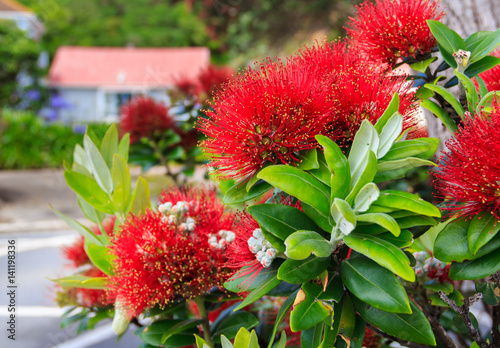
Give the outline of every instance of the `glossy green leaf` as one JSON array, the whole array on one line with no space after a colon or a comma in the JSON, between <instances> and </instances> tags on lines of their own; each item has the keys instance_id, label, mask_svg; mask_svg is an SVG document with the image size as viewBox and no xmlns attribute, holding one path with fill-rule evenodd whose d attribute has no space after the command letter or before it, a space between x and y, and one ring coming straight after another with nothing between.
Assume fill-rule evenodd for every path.
<instances>
[{"instance_id":1,"label":"glossy green leaf","mask_svg":"<svg viewBox=\"0 0 500 348\"><path fill-rule=\"evenodd\" d=\"M427 20L427 23L432 33L436 40L444 50L451 54L458 52L459 49L465 50L467 49L464 41L458 33L449 28L444 24L438 21L434 20Z\"/></svg>"},{"instance_id":2,"label":"glossy green leaf","mask_svg":"<svg viewBox=\"0 0 500 348\"><path fill-rule=\"evenodd\" d=\"M257 176L258 175L254 175L248 180L245 187L247 192L249 192L252 187L260 180Z\"/></svg>"},{"instance_id":3,"label":"glossy green leaf","mask_svg":"<svg viewBox=\"0 0 500 348\"><path fill-rule=\"evenodd\" d=\"M77 144L74 149L73 156L73 158L74 162L79 164L82 166L90 173L92 172L92 168L90 164L90 162L85 151L81 145Z\"/></svg>"},{"instance_id":4,"label":"glossy green leaf","mask_svg":"<svg viewBox=\"0 0 500 348\"><path fill-rule=\"evenodd\" d=\"M447 282L443 282L445 283L428 283L424 284L424 288L431 290L436 292L441 291L445 292L447 295L453 292L454 288L452 284Z\"/></svg>"},{"instance_id":5,"label":"glossy green leaf","mask_svg":"<svg viewBox=\"0 0 500 348\"><path fill-rule=\"evenodd\" d=\"M449 131L453 133L457 130L457 126L456 124L446 111L433 101L427 99L420 101L420 105L431 112L440 119L443 124L447 127Z\"/></svg>"},{"instance_id":6,"label":"glossy green leaf","mask_svg":"<svg viewBox=\"0 0 500 348\"><path fill-rule=\"evenodd\" d=\"M490 213L487 213L483 216L476 215L472 220L469 226L467 236L469 248L471 253L475 255L480 248L488 243L500 230L500 221L497 220L494 215Z\"/></svg>"},{"instance_id":7,"label":"glossy green leaf","mask_svg":"<svg viewBox=\"0 0 500 348\"><path fill-rule=\"evenodd\" d=\"M52 210L56 213L57 216L63 220L72 228L85 238L86 242L93 244L100 245L102 245L102 243L99 239L91 230L74 219L67 216L50 206Z\"/></svg>"},{"instance_id":8,"label":"glossy green leaf","mask_svg":"<svg viewBox=\"0 0 500 348\"><path fill-rule=\"evenodd\" d=\"M377 152L377 158L381 158L389 151L393 144L400 135L403 129L403 118L397 111L387 122L380 133L380 141Z\"/></svg>"},{"instance_id":9,"label":"glossy green leaf","mask_svg":"<svg viewBox=\"0 0 500 348\"><path fill-rule=\"evenodd\" d=\"M326 162L332 173L331 182L331 199L338 198L344 199L349 194L351 179L349 163L347 159L338 145L330 139L321 135L317 135L316 138L319 143L323 146L325 158Z\"/></svg>"},{"instance_id":10,"label":"glossy green leaf","mask_svg":"<svg viewBox=\"0 0 500 348\"><path fill-rule=\"evenodd\" d=\"M424 159L428 159L432 157L436 151L438 147L439 143L439 139L435 138L420 138L416 139L401 141L393 144L393 145L389 151L380 161L388 161L399 160L404 159L408 157L414 157Z\"/></svg>"},{"instance_id":11,"label":"glossy green leaf","mask_svg":"<svg viewBox=\"0 0 500 348\"><path fill-rule=\"evenodd\" d=\"M447 52L438 42L437 46L444 60L440 65L437 70L442 71L446 70L451 67L453 68L457 68L457 63L454 58L452 54L452 53ZM445 63L447 64L442 64Z\"/></svg>"},{"instance_id":12,"label":"glossy green leaf","mask_svg":"<svg viewBox=\"0 0 500 348\"><path fill-rule=\"evenodd\" d=\"M117 151L117 154L124 158L127 163L129 155L130 140L130 136L127 132L127 134L123 135L119 143Z\"/></svg>"},{"instance_id":13,"label":"glossy green leaf","mask_svg":"<svg viewBox=\"0 0 500 348\"><path fill-rule=\"evenodd\" d=\"M390 102L382 115L377 121L374 127L379 134L381 133L388 120L393 116L393 114L399 111L399 101L400 101L398 93L394 93L393 97L392 97Z\"/></svg>"},{"instance_id":14,"label":"glossy green leaf","mask_svg":"<svg viewBox=\"0 0 500 348\"><path fill-rule=\"evenodd\" d=\"M261 231L264 236L269 243L278 251L282 253L284 253L286 249L284 244L284 240L277 237L273 234L268 231L264 228L261 227Z\"/></svg>"},{"instance_id":15,"label":"glossy green leaf","mask_svg":"<svg viewBox=\"0 0 500 348\"><path fill-rule=\"evenodd\" d=\"M352 338L350 347L353 348L362 348L365 334L365 321L358 315L356 315L355 322L355 327Z\"/></svg>"},{"instance_id":16,"label":"glossy green leaf","mask_svg":"<svg viewBox=\"0 0 500 348\"><path fill-rule=\"evenodd\" d=\"M377 186L373 183L368 183L360 190L355 199L354 212L358 213L367 211L372 203L378 199L380 192Z\"/></svg>"},{"instance_id":17,"label":"glossy green leaf","mask_svg":"<svg viewBox=\"0 0 500 348\"><path fill-rule=\"evenodd\" d=\"M135 215L139 215L144 213L147 209L151 207L150 193L148 183L143 177L139 177L136 182L136 186L133 193L130 205L129 212Z\"/></svg>"},{"instance_id":18,"label":"glossy green leaf","mask_svg":"<svg viewBox=\"0 0 500 348\"><path fill-rule=\"evenodd\" d=\"M356 225L356 218L354 212L349 204L345 201L339 198L335 198L331 208L331 214L336 224L336 228L339 228L342 233L346 235L350 233L354 229Z\"/></svg>"},{"instance_id":19,"label":"glossy green leaf","mask_svg":"<svg viewBox=\"0 0 500 348\"><path fill-rule=\"evenodd\" d=\"M407 216L399 218L396 219L397 222L400 228L410 228L418 226L434 226L438 224L437 220L434 218L426 216L419 215L416 215L412 216Z\"/></svg>"},{"instance_id":20,"label":"glossy green leaf","mask_svg":"<svg viewBox=\"0 0 500 348\"><path fill-rule=\"evenodd\" d=\"M431 58L411 64L410 67L415 70L420 72L425 73L425 72L430 64L436 60L437 60L437 57L431 57Z\"/></svg>"},{"instance_id":21,"label":"glossy green leaf","mask_svg":"<svg viewBox=\"0 0 500 348\"><path fill-rule=\"evenodd\" d=\"M298 158L300 162L297 168L303 170L308 170L315 169L319 168L319 165L317 155L317 151L316 149L312 149L303 155L298 157Z\"/></svg>"},{"instance_id":22,"label":"glossy green leaf","mask_svg":"<svg viewBox=\"0 0 500 348\"><path fill-rule=\"evenodd\" d=\"M410 303L412 314L392 313L381 310L367 304L353 297L353 302L360 315L367 321L388 334L392 335L401 339L417 343L434 346L437 344L431 327L424 314L411 302Z\"/></svg>"},{"instance_id":23,"label":"glossy green leaf","mask_svg":"<svg viewBox=\"0 0 500 348\"><path fill-rule=\"evenodd\" d=\"M229 339L233 339L241 328L244 327L248 330L258 325L259 321L254 315L248 312L242 311L238 311L231 314L225 318L215 327L215 332L211 335L217 339L217 335L218 336L222 334Z\"/></svg>"},{"instance_id":24,"label":"glossy green leaf","mask_svg":"<svg viewBox=\"0 0 500 348\"><path fill-rule=\"evenodd\" d=\"M434 96L435 94L434 92L428 89L423 86L420 86L417 90L415 96L417 99L421 101L426 100Z\"/></svg>"},{"instance_id":25,"label":"glossy green leaf","mask_svg":"<svg viewBox=\"0 0 500 348\"><path fill-rule=\"evenodd\" d=\"M91 244L86 247L86 252L93 264L103 272L108 275L113 275L113 261L116 257L110 253L110 249L106 247L99 245Z\"/></svg>"},{"instance_id":26,"label":"glossy green leaf","mask_svg":"<svg viewBox=\"0 0 500 348\"><path fill-rule=\"evenodd\" d=\"M100 147L100 151L104 160L108 168L112 166L113 156L118 150L118 132L115 124L112 124L108 129L102 140Z\"/></svg>"},{"instance_id":27,"label":"glossy green leaf","mask_svg":"<svg viewBox=\"0 0 500 348\"><path fill-rule=\"evenodd\" d=\"M457 77L460 81L465 89L468 103L469 109L470 112L474 112L474 110L479 101L476 87L469 77L462 73L457 70L453 71Z\"/></svg>"},{"instance_id":28,"label":"glossy green leaf","mask_svg":"<svg viewBox=\"0 0 500 348\"><path fill-rule=\"evenodd\" d=\"M353 204L355 198L358 194L362 187L371 182L372 182L376 175L377 171L377 161L375 153L373 151L369 150L368 154L365 160L361 165L358 172L356 172L354 177L352 177L351 187L350 192L345 200L351 204Z\"/></svg>"},{"instance_id":29,"label":"glossy green leaf","mask_svg":"<svg viewBox=\"0 0 500 348\"><path fill-rule=\"evenodd\" d=\"M250 267L244 267L239 271L232 276L224 283L224 287L228 290L232 292L239 293L247 291L253 290L262 286L268 281L276 278L281 262L275 259L269 268L262 268L257 270L257 275L253 272L249 273Z\"/></svg>"},{"instance_id":30,"label":"glossy green leaf","mask_svg":"<svg viewBox=\"0 0 500 348\"><path fill-rule=\"evenodd\" d=\"M275 348L286 348L287 339L286 332L283 330L281 334L280 339L278 343Z\"/></svg>"},{"instance_id":31,"label":"glossy green leaf","mask_svg":"<svg viewBox=\"0 0 500 348\"><path fill-rule=\"evenodd\" d=\"M323 286L315 283L305 282L297 295L298 298L302 298L302 302L296 303L290 315L290 327L293 332L306 330L314 326L329 316L333 308L321 301L317 301L317 299L323 291Z\"/></svg>"},{"instance_id":32,"label":"glossy green leaf","mask_svg":"<svg viewBox=\"0 0 500 348\"><path fill-rule=\"evenodd\" d=\"M175 347L179 347L188 346L194 344L196 341L194 334L199 332L196 327L192 327L184 331L172 336L163 343L162 342L163 335L175 326L185 321L181 319L169 319L165 320L160 320L155 322L148 326L147 330L142 331L140 335L141 340L154 346Z\"/></svg>"},{"instance_id":33,"label":"glossy green leaf","mask_svg":"<svg viewBox=\"0 0 500 348\"><path fill-rule=\"evenodd\" d=\"M483 97L488 93L488 89L485 82L480 76L476 76L475 78L477 82L478 83L480 96Z\"/></svg>"},{"instance_id":34,"label":"glossy green leaf","mask_svg":"<svg viewBox=\"0 0 500 348\"><path fill-rule=\"evenodd\" d=\"M452 222L445 227L436 238L434 245L434 256L441 261L449 262L454 261L461 262L467 259L471 259L473 256L469 249L467 239L467 232L471 221L460 220Z\"/></svg>"},{"instance_id":35,"label":"glossy green leaf","mask_svg":"<svg viewBox=\"0 0 500 348\"><path fill-rule=\"evenodd\" d=\"M234 347L230 341L223 335L220 337L222 348L234 348Z\"/></svg>"},{"instance_id":36,"label":"glossy green leaf","mask_svg":"<svg viewBox=\"0 0 500 348\"><path fill-rule=\"evenodd\" d=\"M464 110L461 105L459 101L456 99L454 95L445 88L438 85L426 84L425 87L433 91L438 94L450 104L457 113L459 116L463 118L464 114Z\"/></svg>"},{"instance_id":37,"label":"glossy green leaf","mask_svg":"<svg viewBox=\"0 0 500 348\"><path fill-rule=\"evenodd\" d=\"M382 227L392 233L396 237L400 235L401 230L398 224L394 218L387 214L381 213L367 213L361 214L356 216L357 221L362 222L366 222L376 224Z\"/></svg>"},{"instance_id":38,"label":"glossy green leaf","mask_svg":"<svg viewBox=\"0 0 500 348\"><path fill-rule=\"evenodd\" d=\"M319 212L314 208L309 205L302 202L301 201L301 206L305 214L312 220L322 229L328 232L332 231L333 227L328 217L323 214Z\"/></svg>"},{"instance_id":39,"label":"glossy green leaf","mask_svg":"<svg viewBox=\"0 0 500 348\"><path fill-rule=\"evenodd\" d=\"M252 347L251 343L252 339L252 335L251 334L246 328L242 327L238 332L235 338L234 342L235 346L240 347L248 348ZM255 347L258 348L258 347L259 346Z\"/></svg>"},{"instance_id":40,"label":"glossy green leaf","mask_svg":"<svg viewBox=\"0 0 500 348\"><path fill-rule=\"evenodd\" d=\"M399 236L394 236L392 233L388 232L382 233L377 235L379 239L380 238L388 242L401 249L401 248L405 248L412 245L413 241L413 235L409 230L405 229L401 229L401 234L400 232ZM410 260L410 264L412 267L411 262L411 258ZM408 254L406 254L409 258Z\"/></svg>"},{"instance_id":41,"label":"glossy green leaf","mask_svg":"<svg viewBox=\"0 0 500 348\"><path fill-rule=\"evenodd\" d=\"M347 296L343 296L341 303L336 303L334 308L335 316L334 321L339 321L340 327L339 334L342 341L339 342L345 342L345 339L352 339L355 327L356 315L354 307L350 297L346 295ZM341 314L339 319L337 315L340 312ZM345 347L347 348L347 344Z\"/></svg>"},{"instance_id":42,"label":"glossy green leaf","mask_svg":"<svg viewBox=\"0 0 500 348\"><path fill-rule=\"evenodd\" d=\"M107 277L98 277L76 276L69 276L55 279L49 279L55 282L62 287L72 287L94 289L107 289Z\"/></svg>"},{"instance_id":43,"label":"glossy green leaf","mask_svg":"<svg viewBox=\"0 0 500 348\"><path fill-rule=\"evenodd\" d=\"M285 255L291 259L300 260L308 258L311 254L320 257L327 257L331 255L332 251L332 247L328 241L318 233L313 231L300 230L293 233L285 240L286 250Z\"/></svg>"},{"instance_id":44,"label":"glossy green leaf","mask_svg":"<svg viewBox=\"0 0 500 348\"><path fill-rule=\"evenodd\" d=\"M470 63L473 63L477 61L487 55L495 49L500 43L500 29L493 32L481 31L474 33L465 40L467 50L471 52Z\"/></svg>"},{"instance_id":45,"label":"glossy green leaf","mask_svg":"<svg viewBox=\"0 0 500 348\"><path fill-rule=\"evenodd\" d=\"M254 184L248 192L247 192L245 183L237 183L226 192L223 198L223 202L226 204L233 204L242 203L252 199L256 198L270 190L272 188L271 185L263 181L261 181Z\"/></svg>"},{"instance_id":46,"label":"glossy green leaf","mask_svg":"<svg viewBox=\"0 0 500 348\"><path fill-rule=\"evenodd\" d=\"M478 75L500 64L500 58L493 56L486 56L468 66L465 71L465 75L471 78L474 77L478 78ZM456 76L447 81L444 87L449 88L454 86L458 84L458 80Z\"/></svg>"},{"instance_id":47,"label":"glossy green leaf","mask_svg":"<svg viewBox=\"0 0 500 348\"><path fill-rule=\"evenodd\" d=\"M385 181L403 178L406 173L411 170L417 167L422 166L436 166L436 164L430 161L414 157L408 157L405 159L379 162L377 166L377 172L373 180L377 183L385 182Z\"/></svg>"},{"instance_id":48,"label":"glossy green leaf","mask_svg":"<svg viewBox=\"0 0 500 348\"><path fill-rule=\"evenodd\" d=\"M287 315L289 311L292 307L294 300L295 300L297 291L288 297L286 301L282 304L274 321L273 331L272 332L270 336L271 338L269 343L268 348L272 348L272 345L278 328Z\"/></svg>"},{"instance_id":49,"label":"glossy green leaf","mask_svg":"<svg viewBox=\"0 0 500 348\"><path fill-rule=\"evenodd\" d=\"M235 311L243 308L251 304L264 296L273 289L277 287L282 281L278 279L275 274L274 276L266 281L260 286L249 293L242 302L242 303L235 308Z\"/></svg>"},{"instance_id":50,"label":"glossy green leaf","mask_svg":"<svg viewBox=\"0 0 500 348\"><path fill-rule=\"evenodd\" d=\"M99 211L109 214L114 214L114 212L111 200L108 194L104 191L102 189L95 180L82 174L71 171L65 171L64 174L68 186L79 195L87 202Z\"/></svg>"},{"instance_id":51,"label":"glossy green leaf","mask_svg":"<svg viewBox=\"0 0 500 348\"><path fill-rule=\"evenodd\" d=\"M317 228L317 225L304 213L298 209L290 206L279 204L260 204L248 207L247 210L259 224L263 228L275 236L284 241L292 233L298 230L313 230Z\"/></svg>"},{"instance_id":52,"label":"glossy green leaf","mask_svg":"<svg viewBox=\"0 0 500 348\"><path fill-rule=\"evenodd\" d=\"M375 204L380 206L392 208L397 208L403 210L407 210L418 214L430 216L435 217L441 217L441 214L438 208L437 208L430 203L412 194L405 192L401 191L389 190L381 191L380 195Z\"/></svg>"},{"instance_id":53,"label":"glossy green leaf","mask_svg":"<svg viewBox=\"0 0 500 348\"><path fill-rule=\"evenodd\" d=\"M463 262L459 263L453 263L450 268L449 275L452 280L471 280L484 278L493 274L500 270L500 251L497 249L489 253L476 259Z\"/></svg>"},{"instance_id":54,"label":"glossy green leaf","mask_svg":"<svg viewBox=\"0 0 500 348\"><path fill-rule=\"evenodd\" d=\"M331 184L332 173L329 168L326 162L326 160L324 154L320 151L318 151L318 158L319 168L309 170L308 172L323 183L328 186L332 185Z\"/></svg>"},{"instance_id":55,"label":"glossy green leaf","mask_svg":"<svg viewBox=\"0 0 500 348\"><path fill-rule=\"evenodd\" d=\"M330 193L321 182L316 179L311 175L294 167L282 165L277 165L264 168L258 175L258 177L266 181L273 186L278 188L315 208L319 212L326 216L329 214L330 202Z\"/></svg>"},{"instance_id":56,"label":"glossy green leaf","mask_svg":"<svg viewBox=\"0 0 500 348\"><path fill-rule=\"evenodd\" d=\"M361 176L363 165L366 161L371 150L376 154L379 146L379 136L375 128L366 118L362 123L354 138L349 155L348 159L352 181Z\"/></svg>"},{"instance_id":57,"label":"glossy green leaf","mask_svg":"<svg viewBox=\"0 0 500 348\"><path fill-rule=\"evenodd\" d=\"M91 221L97 224L103 221L106 215L106 214L96 210L93 206L86 202L81 196L77 195L78 204L85 217Z\"/></svg>"},{"instance_id":58,"label":"glossy green leaf","mask_svg":"<svg viewBox=\"0 0 500 348\"><path fill-rule=\"evenodd\" d=\"M321 342L321 339L323 334L324 326L325 326L323 322L320 322L320 323L316 325L309 329L301 331L300 338L301 344L301 348L315 348L319 346Z\"/></svg>"},{"instance_id":59,"label":"glossy green leaf","mask_svg":"<svg viewBox=\"0 0 500 348\"><path fill-rule=\"evenodd\" d=\"M84 148L90 163L90 164L94 178L99 185L106 193L110 194L113 190L113 186L111 174L109 168L106 163L98 148L86 134L84 137Z\"/></svg>"},{"instance_id":60,"label":"glossy green leaf","mask_svg":"<svg viewBox=\"0 0 500 348\"><path fill-rule=\"evenodd\" d=\"M162 344L165 344L168 340L168 339L174 335L195 327L202 324L203 320L199 319L191 319L189 320L185 320L180 322L169 328L167 332L163 334L162 338L161 339Z\"/></svg>"},{"instance_id":61,"label":"glossy green leaf","mask_svg":"<svg viewBox=\"0 0 500 348\"><path fill-rule=\"evenodd\" d=\"M131 193L131 179L128 165L124 158L117 154L114 153L112 163L112 177L114 189L112 196L113 205L115 210L120 213L126 213L129 205Z\"/></svg>"},{"instance_id":62,"label":"glossy green leaf","mask_svg":"<svg viewBox=\"0 0 500 348\"><path fill-rule=\"evenodd\" d=\"M206 342L206 341L202 339L202 338L195 334L194 334L197 347L198 348L211 348Z\"/></svg>"},{"instance_id":63,"label":"glossy green leaf","mask_svg":"<svg viewBox=\"0 0 500 348\"><path fill-rule=\"evenodd\" d=\"M341 270L341 275L345 285L358 298L376 308L390 312L401 313L411 313L408 297L404 288L401 283L394 274L385 268L366 258L357 257L347 260L342 263Z\"/></svg>"},{"instance_id":64,"label":"glossy green leaf","mask_svg":"<svg viewBox=\"0 0 500 348\"><path fill-rule=\"evenodd\" d=\"M352 233L351 234L343 238L345 244L354 250L370 258L382 266L388 269L402 278L412 282L415 280L415 275L413 270L410 266L410 261L403 251L392 244L376 236L364 234Z\"/></svg>"},{"instance_id":65,"label":"glossy green leaf","mask_svg":"<svg viewBox=\"0 0 500 348\"><path fill-rule=\"evenodd\" d=\"M277 278L292 284L301 284L309 280L315 279L319 275L324 272L330 263L330 258L326 257L322 258L314 256L311 256L304 260L299 260L287 259L280 267L278 271Z\"/></svg>"}]
</instances>

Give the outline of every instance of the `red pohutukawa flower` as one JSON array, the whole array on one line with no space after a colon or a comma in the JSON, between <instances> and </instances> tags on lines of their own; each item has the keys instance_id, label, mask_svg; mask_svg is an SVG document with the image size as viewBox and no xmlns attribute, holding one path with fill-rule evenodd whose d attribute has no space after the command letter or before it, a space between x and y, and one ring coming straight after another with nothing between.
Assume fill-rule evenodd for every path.
<instances>
[{"instance_id":1,"label":"red pohutukawa flower","mask_svg":"<svg viewBox=\"0 0 500 348\"><path fill-rule=\"evenodd\" d=\"M500 65L496 65L496 66L484 72L479 75L484 81L489 91L498 90L500 90ZM500 50L497 50L490 55L500 58Z\"/></svg>"},{"instance_id":2,"label":"red pohutukawa flower","mask_svg":"<svg viewBox=\"0 0 500 348\"><path fill-rule=\"evenodd\" d=\"M268 61L255 70L248 69L227 84L222 91L215 93L212 104L213 110L205 110L208 118L200 120L196 127L208 137L200 144L211 158L210 166L215 167L219 175L240 180L247 179L268 163L279 164L298 164L300 151L309 150L318 146L314 136L325 132L326 123L334 105L325 81L319 79L307 69L298 65L286 67L280 62L272 63Z\"/></svg>"},{"instance_id":3,"label":"red pohutukawa flower","mask_svg":"<svg viewBox=\"0 0 500 348\"><path fill-rule=\"evenodd\" d=\"M199 83L201 86L202 91L206 93L210 97L214 91L218 90L222 85L224 83L228 81L234 73L234 71L232 68L224 66L220 67L213 65L209 65L207 68L201 71L198 77Z\"/></svg>"},{"instance_id":4,"label":"red pohutukawa flower","mask_svg":"<svg viewBox=\"0 0 500 348\"><path fill-rule=\"evenodd\" d=\"M162 102L157 102L150 98L146 97L139 97L134 99L122 107L119 125L121 134L130 133L130 142L135 143L143 137L151 138L156 134L160 134L166 130L174 126L174 121L167 111L169 110Z\"/></svg>"},{"instance_id":5,"label":"red pohutukawa flower","mask_svg":"<svg viewBox=\"0 0 500 348\"><path fill-rule=\"evenodd\" d=\"M334 101L334 106L329 116L328 126L342 131L339 142L345 144L352 140L362 121L367 118L373 125L380 118L396 92L400 99L399 111L404 117L404 130L413 127L420 121L416 117L417 107L411 85L406 82L407 75L401 72L397 74L389 73L385 66L375 65L364 57L356 50L349 47L347 43L342 41L332 42L326 42L318 44L311 48L307 47L301 50L299 55L292 60L293 64L307 66L311 73L315 71L320 74L320 78L327 81L330 89L330 94Z\"/></svg>"},{"instance_id":6,"label":"red pohutukawa flower","mask_svg":"<svg viewBox=\"0 0 500 348\"><path fill-rule=\"evenodd\" d=\"M163 306L179 298L191 299L204 294L215 286L221 286L231 273L225 266L224 250L234 239L234 234L231 230L235 218L230 214L224 216L224 209L221 203L215 202L214 191L191 189L163 192L162 199L163 203L159 208L159 212L148 210L144 215L138 216L131 215L122 226L121 232L113 239L111 249L116 258L114 262L116 274L110 278L111 291L125 308L131 317L140 313L146 308L150 308L156 305Z\"/></svg>"},{"instance_id":7,"label":"red pohutukawa flower","mask_svg":"<svg viewBox=\"0 0 500 348\"><path fill-rule=\"evenodd\" d=\"M491 114L480 113L473 120L468 119L463 126L457 131L456 136L447 142L448 152L441 157L439 167L433 171L435 178L434 185L437 190L436 196L444 200L443 204L446 209L450 210L450 215L467 218L477 215L483 216L488 211L500 220L500 164L498 160L500 156L500 105L495 104Z\"/></svg>"},{"instance_id":8,"label":"red pohutukawa flower","mask_svg":"<svg viewBox=\"0 0 500 348\"><path fill-rule=\"evenodd\" d=\"M396 63L398 59L402 57L422 55L430 52L435 45L435 41L425 20L440 20L444 15L443 9L437 0L375 0L375 4L368 0L357 6L357 12L355 17L350 19L349 28L346 28L348 34L356 43L357 47L374 60L392 64Z\"/></svg>"}]
</instances>

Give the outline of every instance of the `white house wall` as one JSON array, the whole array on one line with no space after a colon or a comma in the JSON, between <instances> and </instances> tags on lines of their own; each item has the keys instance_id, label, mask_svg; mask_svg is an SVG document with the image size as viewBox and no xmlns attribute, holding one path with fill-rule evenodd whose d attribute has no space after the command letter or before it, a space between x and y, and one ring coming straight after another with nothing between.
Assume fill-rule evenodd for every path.
<instances>
[{"instance_id":1,"label":"white house wall","mask_svg":"<svg viewBox=\"0 0 500 348\"><path fill-rule=\"evenodd\" d=\"M96 89L72 88L62 88L58 90L59 94L70 104L70 107L60 112L61 120L69 123L80 122L84 123L100 121L100 117L96 113Z\"/></svg>"}]
</instances>

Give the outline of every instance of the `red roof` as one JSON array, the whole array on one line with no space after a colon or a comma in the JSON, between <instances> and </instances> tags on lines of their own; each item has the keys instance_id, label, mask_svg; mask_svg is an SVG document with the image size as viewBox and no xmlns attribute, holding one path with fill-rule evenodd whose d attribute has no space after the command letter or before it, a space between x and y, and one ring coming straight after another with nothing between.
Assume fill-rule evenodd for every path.
<instances>
[{"instance_id":1,"label":"red roof","mask_svg":"<svg viewBox=\"0 0 500 348\"><path fill-rule=\"evenodd\" d=\"M62 46L57 51L49 71L49 85L53 87L63 86L68 87L166 87L174 85L179 78L195 78L199 71L208 67L210 56L209 48L203 47L175 48L129 48Z\"/></svg>"}]
</instances>

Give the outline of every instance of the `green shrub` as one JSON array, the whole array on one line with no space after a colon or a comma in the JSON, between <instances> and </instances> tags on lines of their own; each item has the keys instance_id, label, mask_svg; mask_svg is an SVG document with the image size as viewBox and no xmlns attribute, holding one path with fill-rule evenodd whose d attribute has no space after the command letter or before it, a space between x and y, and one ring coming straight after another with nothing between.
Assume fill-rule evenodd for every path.
<instances>
[{"instance_id":1,"label":"green shrub","mask_svg":"<svg viewBox=\"0 0 500 348\"><path fill-rule=\"evenodd\" d=\"M22 169L35 168L62 167L64 160L71 162L74 146L83 141L83 134L79 134L74 132L72 127L61 123L47 123L41 118L30 112L4 109L0 119L0 169ZM88 126L97 134L102 136L109 125L103 124L92 124Z\"/></svg>"}]
</instances>

